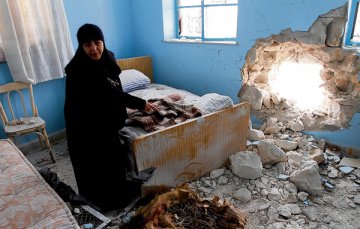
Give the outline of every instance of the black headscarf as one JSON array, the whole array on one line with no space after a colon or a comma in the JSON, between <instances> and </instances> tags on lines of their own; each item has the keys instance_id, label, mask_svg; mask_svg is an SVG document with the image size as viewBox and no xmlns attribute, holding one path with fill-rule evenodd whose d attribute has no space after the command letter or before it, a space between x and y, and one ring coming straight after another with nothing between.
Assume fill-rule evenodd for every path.
<instances>
[{"instance_id":1,"label":"black headscarf","mask_svg":"<svg viewBox=\"0 0 360 229\"><path fill-rule=\"evenodd\" d=\"M104 37L102 30L96 25L87 23L80 27L77 34L78 43L78 47L74 57L70 62L65 68L65 71L67 75L75 74L80 76L84 75L84 71L90 72L94 72L94 69L100 67L105 68L109 71L109 75L108 75L111 79L116 80L121 71L115 60L114 54L106 48ZM92 60L85 52L82 46L83 44L92 40L96 41L97 40L102 40L104 44L104 48L103 53L100 60L96 61Z\"/></svg>"},{"instance_id":2,"label":"black headscarf","mask_svg":"<svg viewBox=\"0 0 360 229\"><path fill-rule=\"evenodd\" d=\"M77 35L77 37L79 45L80 46L89 41L94 40L102 40L104 43L104 38L103 34L101 30L97 25L91 24L85 24L79 28Z\"/></svg>"}]
</instances>

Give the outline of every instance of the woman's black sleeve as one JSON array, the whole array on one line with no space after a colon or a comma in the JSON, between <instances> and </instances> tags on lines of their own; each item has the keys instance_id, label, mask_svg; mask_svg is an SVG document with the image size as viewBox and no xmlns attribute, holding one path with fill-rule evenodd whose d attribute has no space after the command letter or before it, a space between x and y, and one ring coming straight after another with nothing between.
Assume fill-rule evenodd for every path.
<instances>
[{"instance_id":1,"label":"woman's black sleeve","mask_svg":"<svg viewBox=\"0 0 360 229\"><path fill-rule=\"evenodd\" d=\"M144 110L146 102L145 100L135 96L133 96L127 93L123 92L122 91L122 95L125 106L129 108L141 110L141 111Z\"/></svg>"}]
</instances>

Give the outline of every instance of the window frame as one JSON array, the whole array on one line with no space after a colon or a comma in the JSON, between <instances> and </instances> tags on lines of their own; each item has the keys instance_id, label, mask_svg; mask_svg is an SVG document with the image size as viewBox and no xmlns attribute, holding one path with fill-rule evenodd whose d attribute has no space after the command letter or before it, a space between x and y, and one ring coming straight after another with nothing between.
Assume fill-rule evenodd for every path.
<instances>
[{"instance_id":1,"label":"window frame","mask_svg":"<svg viewBox=\"0 0 360 229\"><path fill-rule=\"evenodd\" d=\"M345 36L344 43L345 46L350 47L360 47L360 41L354 41L352 40L355 28L356 22L357 17L360 17L360 15L358 15L358 9L360 6L360 0L351 0L349 1L349 5L348 14L349 14L348 19ZM360 24L358 25L359 27L360 25Z\"/></svg>"},{"instance_id":2,"label":"window frame","mask_svg":"<svg viewBox=\"0 0 360 229\"><path fill-rule=\"evenodd\" d=\"M175 8L175 14L176 34L176 39L180 40L184 39L184 38L192 41L209 42L236 42L237 36L237 30L234 38L225 38L227 37L219 38L205 38L205 30L204 26L205 16L204 17L205 8L210 7L234 6L236 6L238 10L238 5L239 1L237 0L237 3L233 3L213 4L206 4L205 5L204 0L201 0L201 5L195 5L179 6L178 1L179 0L174 0ZM201 8L201 28L202 26L201 33L201 37L195 36L180 36L179 32L179 9L183 9L186 8Z\"/></svg>"}]
</instances>

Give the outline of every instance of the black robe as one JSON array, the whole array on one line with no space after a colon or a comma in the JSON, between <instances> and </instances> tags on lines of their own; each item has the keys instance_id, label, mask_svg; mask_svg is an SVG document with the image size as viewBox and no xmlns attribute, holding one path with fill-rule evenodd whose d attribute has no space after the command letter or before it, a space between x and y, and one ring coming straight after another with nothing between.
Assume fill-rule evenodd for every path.
<instances>
[{"instance_id":1,"label":"black robe","mask_svg":"<svg viewBox=\"0 0 360 229\"><path fill-rule=\"evenodd\" d=\"M132 195L139 193L139 188L126 180L125 166L126 160L125 151L120 143L118 133L120 129L124 126L127 117L126 107L143 110L145 105L146 101L123 92L119 76L121 71L115 61L114 55L104 47L104 51L100 60L96 61L91 60L85 53L81 47L79 47L74 57L66 67L66 90L64 111L68 148L75 175L79 193L83 197L84 197L103 210L107 210L124 207L128 204ZM126 193L122 196L120 193Z\"/></svg>"}]
</instances>

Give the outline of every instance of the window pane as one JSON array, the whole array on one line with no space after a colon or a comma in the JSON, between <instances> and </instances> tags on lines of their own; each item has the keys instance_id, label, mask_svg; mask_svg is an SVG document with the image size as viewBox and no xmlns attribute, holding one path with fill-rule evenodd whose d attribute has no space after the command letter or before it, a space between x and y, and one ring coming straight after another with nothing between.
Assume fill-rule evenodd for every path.
<instances>
[{"instance_id":1,"label":"window pane","mask_svg":"<svg viewBox=\"0 0 360 229\"><path fill-rule=\"evenodd\" d=\"M359 12L360 14L359 9L359 3L357 3L357 7L356 16L354 20L354 23L353 36L351 40L355 42L360 42L360 17Z\"/></svg>"},{"instance_id":2,"label":"window pane","mask_svg":"<svg viewBox=\"0 0 360 229\"><path fill-rule=\"evenodd\" d=\"M201 0L177 0L178 4L178 6L190 6L197 5L201 5Z\"/></svg>"},{"instance_id":3,"label":"window pane","mask_svg":"<svg viewBox=\"0 0 360 229\"><path fill-rule=\"evenodd\" d=\"M205 0L204 3L205 5L218 4L237 4L238 2L238 0Z\"/></svg>"},{"instance_id":4,"label":"window pane","mask_svg":"<svg viewBox=\"0 0 360 229\"><path fill-rule=\"evenodd\" d=\"M205 38L236 38L237 24L237 6L221 6L217 7L206 7L205 10L204 21L205 19L204 26L204 34Z\"/></svg>"},{"instance_id":5,"label":"window pane","mask_svg":"<svg viewBox=\"0 0 360 229\"><path fill-rule=\"evenodd\" d=\"M178 10L179 16L179 35L182 36L186 36L201 37L201 31L202 27L201 18L201 8L199 7L197 8L183 8Z\"/></svg>"}]
</instances>

